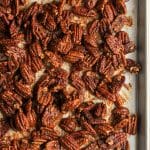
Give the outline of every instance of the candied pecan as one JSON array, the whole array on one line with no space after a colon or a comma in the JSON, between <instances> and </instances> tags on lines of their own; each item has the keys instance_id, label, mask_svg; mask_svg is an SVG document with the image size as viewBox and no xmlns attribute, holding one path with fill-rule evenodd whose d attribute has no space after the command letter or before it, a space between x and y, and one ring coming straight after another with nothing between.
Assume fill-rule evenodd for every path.
<instances>
[{"instance_id":1,"label":"candied pecan","mask_svg":"<svg viewBox=\"0 0 150 150\"><path fill-rule=\"evenodd\" d=\"M17 82L15 84L16 89L15 89L17 93L21 96L25 98L28 98L32 96L32 90L30 85L21 83L21 81Z\"/></svg>"},{"instance_id":2,"label":"candied pecan","mask_svg":"<svg viewBox=\"0 0 150 150\"><path fill-rule=\"evenodd\" d=\"M89 25L88 23L88 27L87 31L89 35L92 34L92 35L98 32L99 30L99 20L96 20L92 21Z\"/></svg>"},{"instance_id":3,"label":"candied pecan","mask_svg":"<svg viewBox=\"0 0 150 150\"><path fill-rule=\"evenodd\" d=\"M10 32L11 37L16 37L14 36L18 35L19 31L19 28L16 23L15 20L10 24L9 32Z\"/></svg>"},{"instance_id":4,"label":"candied pecan","mask_svg":"<svg viewBox=\"0 0 150 150\"><path fill-rule=\"evenodd\" d=\"M21 5L25 5L28 1L29 0L19 0L19 4Z\"/></svg>"},{"instance_id":5,"label":"candied pecan","mask_svg":"<svg viewBox=\"0 0 150 150\"><path fill-rule=\"evenodd\" d=\"M108 18L111 23L114 19L116 15L116 11L112 3L107 3L104 7L103 14L104 18Z\"/></svg>"},{"instance_id":6,"label":"candied pecan","mask_svg":"<svg viewBox=\"0 0 150 150\"><path fill-rule=\"evenodd\" d=\"M65 61L71 62L69 63L74 63L84 59L84 50L83 52L82 47L78 46L69 51L67 55L65 55L65 59L64 57Z\"/></svg>"},{"instance_id":7,"label":"candied pecan","mask_svg":"<svg viewBox=\"0 0 150 150\"><path fill-rule=\"evenodd\" d=\"M98 143L97 142L93 142L91 143L86 147L81 150L93 150L91 149L95 150L99 150L100 149Z\"/></svg>"},{"instance_id":8,"label":"candied pecan","mask_svg":"<svg viewBox=\"0 0 150 150\"><path fill-rule=\"evenodd\" d=\"M60 56L56 53L50 52L52 51L46 51L45 53L47 57L47 61L55 67L58 68L62 66L63 62L61 56Z\"/></svg>"},{"instance_id":9,"label":"candied pecan","mask_svg":"<svg viewBox=\"0 0 150 150\"><path fill-rule=\"evenodd\" d=\"M72 44L70 35L68 34L69 35L64 35L64 37L57 42L59 43L56 43L55 47L57 51L63 54L67 54L70 50L72 48Z\"/></svg>"},{"instance_id":10,"label":"candied pecan","mask_svg":"<svg viewBox=\"0 0 150 150\"><path fill-rule=\"evenodd\" d=\"M132 41L130 41L124 45L124 48L125 54L131 53L135 51L136 46L134 42Z\"/></svg>"},{"instance_id":11,"label":"candied pecan","mask_svg":"<svg viewBox=\"0 0 150 150\"><path fill-rule=\"evenodd\" d=\"M111 135L108 137L107 138L105 142L109 145L108 148L113 149L118 147L119 145L124 143L127 139L127 134L122 132L118 132L120 133L115 133Z\"/></svg>"},{"instance_id":12,"label":"candied pecan","mask_svg":"<svg viewBox=\"0 0 150 150\"><path fill-rule=\"evenodd\" d=\"M111 59L110 58L105 56L101 56L99 60L98 60L96 64L96 68L97 72L98 72L103 75L109 76L113 74L114 70L113 66L112 65Z\"/></svg>"},{"instance_id":13,"label":"candied pecan","mask_svg":"<svg viewBox=\"0 0 150 150\"><path fill-rule=\"evenodd\" d=\"M72 72L70 76L71 84L78 90L83 90L85 86L84 82L83 82L81 77L80 76L80 72L79 71L75 71L73 72Z\"/></svg>"},{"instance_id":14,"label":"candied pecan","mask_svg":"<svg viewBox=\"0 0 150 150\"><path fill-rule=\"evenodd\" d=\"M80 44L81 42L82 37L83 33L83 28L78 24L72 24L70 27L70 28L72 32L72 39L75 45L76 44Z\"/></svg>"},{"instance_id":15,"label":"candied pecan","mask_svg":"<svg viewBox=\"0 0 150 150\"><path fill-rule=\"evenodd\" d=\"M95 64L99 58L100 57L96 57L88 53L87 53L84 58L83 61L80 62L80 61L76 64L75 64L77 68L77 69L82 70L91 70L91 69Z\"/></svg>"},{"instance_id":16,"label":"candied pecan","mask_svg":"<svg viewBox=\"0 0 150 150\"><path fill-rule=\"evenodd\" d=\"M41 43L35 42L31 44L29 48L29 52L32 58L33 57L40 57L42 59L44 56L41 45L39 44Z\"/></svg>"},{"instance_id":17,"label":"candied pecan","mask_svg":"<svg viewBox=\"0 0 150 150\"><path fill-rule=\"evenodd\" d=\"M75 8L74 6L72 10L73 12L73 13L80 16L89 17L96 17L97 15L96 11L94 10L89 10L88 8L80 6L75 6Z\"/></svg>"},{"instance_id":18,"label":"candied pecan","mask_svg":"<svg viewBox=\"0 0 150 150\"><path fill-rule=\"evenodd\" d=\"M126 14L127 13L127 9L125 3L125 1L123 0L115 0L115 7L118 13L122 14Z\"/></svg>"},{"instance_id":19,"label":"candied pecan","mask_svg":"<svg viewBox=\"0 0 150 150\"><path fill-rule=\"evenodd\" d=\"M93 109L93 112L94 116L98 117L103 118L106 116L107 109L106 104L102 103L99 103L98 105L97 103Z\"/></svg>"},{"instance_id":20,"label":"candied pecan","mask_svg":"<svg viewBox=\"0 0 150 150\"><path fill-rule=\"evenodd\" d=\"M106 43L107 43L109 47L112 51L114 54L119 54L119 53L124 51L124 48L122 44L121 45L121 41L118 41L120 40L112 35L110 35L106 37Z\"/></svg>"},{"instance_id":21,"label":"candied pecan","mask_svg":"<svg viewBox=\"0 0 150 150\"><path fill-rule=\"evenodd\" d=\"M84 73L83 76L83 80L85 84L87 89L89 89L93 94L98 84L99 80L98 76L95 72L89 71L88 71Z\"/></svg>"},{"instance_id":22,"label":"candied pecan","mask_svg":"<svg viewBox=\"0 0 150 150\"><path fill-rule=\"evenodd\" d=\"M71 23L69 19L65 19L60 21L60 25L61 29L64 34L70 34L71 33L70 29L70 25Z\"/></svg>"},{"instance_id":23,"label":"candied pecan","mask_svg":"<svg viewBox=\"0 0 150 150\"><path fill-rule=\"evenodd\" d=\"M4 135L8 132L9 128L8 122L6 120L2 119L0 119L0 139L4 137Z\"/></svg>"},{"instance_id":24,"label":"candied pecan","mask_svg":"<svg viewBox=\"0 0 150 150\"><path fill-rule=\"evenodd\" d=\"M32 68L33 72L36 72L42 69L43 69L44 65L41 58L37 57L32 57L31 62L31 70Z\"/></svg>"},{"instance_id":25,"label":"candied pecan","mask_svg":"<svg viewBox=\"0 0 150 150\"><path fill-rule=\"evenodd\" d=\"M19 12L19 0L14 0L14 2L12 4L12 10L11 10L13 15L17 16Z\"/></svg>"},{"instance_id":26,"label":"candied pecan","mask_svg":"<svg viewBox=\"0 0 150 150\"><path fill-rule=\"evenodd\" d=\"M48 127L54 127L60 120L62 116L62 115L58 109L57 110L56 106L52 106L51 105L47 106L43 114L42 119L42 125Z\"/></svg>"},{"instance_id":27,"label":"candied pecan","mask_svg":"<svg viewBox=\"0 0 150 150\"><path fill-rule=\"evenodd\" d=\"M86 1L85 2L85 6L89 9L93 9L95 7L98 0L88 0Z\"/></svg>"},{"instance_id":28,"label":"candied pecan","mask_svg":"<svg viewBox=\"0 0 150 150\"><path fill-rule=\"evenodd\" d=\"M5 55L14 60L13 61L15 60L18 61L18 65L20 63L24 63L24 61L26 57L26 53L25 49L20 48L17 46L11 46L7 45L6 48L6 50Z\"/></svg>"},{"instance_id":29,"label":"candied pecan","mask_svg":"<svg viewBox=\"0 0 150 150\"><path fill-rule=\"evenodd\" d=\"M34 36L37 40L41 40L46 38L47 34L47 33L44 27L37 22L36 17L34 14L31 25L32 29L32 32Z\"/></svg>"},{"instance_id":30,"label":"candied pecan","mask_svg":"<svg viewBox=\"0 0 150 150\"><path fill-rule=\"evenodd\" d=\"M103 36L107 33L111 33L112 31L110 23L108 19L106 18L102 18L99 22L99 27L100 35Z\"/></svg>"},{"instance_id":31,"label":"candied pecan","mask_svg":"<svg viewBox=\"0 0 150 150\"><path fill-rule=\"evenodd\" d=\"M129 43L130 41L128 33L124 31L119 31L116 35L117 38L121 41L123 45Z\"/></svg>"},{"instance_id":32,"label":"candied pecan","mask_svg":"<svg viewBox=\"0 0 150 150\"><path fill-rule=\"evenodd\" d=\"M88 131L90 135L96 136L97 134L94 128L86 121L81 121L81 125L84 130Z\"/></svg>"},{"instance_id":33,"label":"candied pecan","mask_svg":"<svg viewBox=\"0 0 150 150\"><path fill-rule=\"evenodd\" d=\"M129 117L129 110L127 108L123 107L119 107L117 108L116 108L112 110L112 114L114 118L114 121L117 122L121 121L122 120Z\"/></svg>"},{"instance_id":34,"label":"candied pecan","mask_svg":"<svg viewBox=\"0 0 150 150\"><path fill-rule=\"evenodd\" d=\"M114 130L112 126L110 124L106 123L104 123L97 125L95 128L96 132L103 138L103 137L107 137L107 136L111 135Z\"/></svg>"},{"instance_id":35,"label":"candied pecan","mask_svg":"<svg viewBox=\"0 0 150 150\"><path fill-rule=\"evenodd\" d=\"M64 131L68 132L72 133L71 132L75 131L77 124L75 119L73 118L63 118L60 123L59 125Z\"/></svg>"},{"instance_id":36,"label":"candied pecan","mask_svg":"<svg viewBox=\"0 0 150 150\"><path fill-rule=\"evenodd\" d=\"M37 100L40 105L45 106L47 106L50 102L52 105L53 99L51 92L50 93L46 87L41 87L41 85L38 89L37 94Z\"/></svg>"},{"instance_id":37,"label":"candied pecan","mask_svg":"<svg viewBox=\"0 0 150 150\"><path fill-rule=\"evenodd\" d=\"M94 137L93 138L90 134L89 136L89 132L84 130L78 130L80 131L76 131L71 134L72 137L73 135L73 137L76 141L78 145L82 148L83 147L91 142L93 142L95 140Z\"/></svg>"},{"instance_id":38,"label":"candied pecan","mask_svg":"<svg viewBox=\"0 0 150 150\"><path fill-rule=\"evenodd\" d=\"M100 83L100 85L98 85L97 90L98 93L97 94L99 94L106 99L114 102L115 100L116 102L115 98L115 95L114 95L108 91L108 90L104 85L103 87ZM99 95L97 95L97 96L98 96Z\"/></svg>"},{"instance_id":39,"label":"candied pecan","mask_svg":"<svg viewBox=\"0 0 150 150\"><path fill-rule=\"evenodd\" d=\"M124 143L120 145L120 148L123 150L130 150L129 142L127 141L125 142Z\"/></svg>"},{"instance_id":40,"label":"candied pecan","mask_svg":"<svg viewBox=\"0 0 150 150\"><path fill-rule=\"evenodd\" d=\"M25 107L26 111L27 121L28 119L29 125L30 127L34 127L36 123L37 117L33 108L32 107L32 102L33 101L29 100L26 105Z\"/></svg>"},{"instance_id":41,"label":"candied pecan","mask_svg":"<svg viewBox=\"0 0 150 150\"><path fill-rule=\"evenodd\" d=\"M115 105L117 107L122 107L125 102L125 100L120 94L116 94L116 98Z\"/></svg>"},{"instance_id":42,"label":"candied pecan","mask_svg":"<svg viewBox=\"0 0 150 150\"><path fill-rule=\"evenodd\" d=\"M42 22L43 26L48 30L50 31L54 31L56 28L56 23L53 17L47 12L45 12ZM42 15L43 15L43 14L42 13Z\"/></svg>"},{"instance_id":43,"label":"candied pecan","mask_svg":"<svg viewBox=\"0 0 150 150\"><path fill-rule=\"evenodd\" d=\"M125 25L130 25L130 21L129 18L124 15L118 15L112 23L112 29L116 32L122 31L121 30L124 26Z\"/></svg>"},{"instance_id":44,"label":"candied pecan","mask_svg":"<svg viewBox=\"0 0 150 150\"><path fill-rule=\"evenodd\" d=\"M73 91L72 94L71 98L63 104L62 109L64 111L73 111L75 109L79 107L79 106L83 101L83 99L82 94L75 91ZM81 92L80 90L79 92Z\"/></svg>"},{"instance_id":45,"label":"candied pecan","mask_svg":"<svg viewBox=\"0 0 150 150\"><path fill-rule=\"evenodd\" d=\"M119 122L120 123L115 124L114 128L115 130L119 130L124 128L127 127L128 123L129 123L129 119L127 118L124 119Z\"/></svg>"},{"instance_id":46,"label":"candied pecan","mask_svg":"<svg viewBox=\"0 0 150 150\"><path fill-rule=\"evenodd\" d=\"M120 53L122 54L113 55L112 58L112 63L115 70L119 68L120 68L124 67L123 68L125 67L127 62L126 63L126 59L124 53Z\"/></svg>"},{"instance_id":47,"label":"candied pecan","mask_svg":"<svg viewBox=\"0 0 150 150\"><path fill-rule=\"evenodd\" d=\"M120 76L116 76L112 78L112 81L108 86L111 92L111 93L115 93L119 92L123 85L125 81L125 76L118 75Z\"/></svg>"},{"instance_id":48,"label":"candied pecan","mask_svg":"<svg viewBox=\"0 0 150 150\"><path fill-rule=\"evenodd\" d=\"M133 73L138 74L141 69L141 66L138 64L132 59L127 59L127 66L126 64L125 69L131 73Z\"/></svg>"},{"instance_id":49,"label":"candied pecan","mask_svg":"<svg viewBox=\"0 0 150 150\"><path fill-rule=\"evenodd\" d=\"M0 105L1 113L2 111L3 115L8 116L12 116L10 115L15 114L16 109L14 109L14 108L9 106L8 108L8 106L5 102L1 100Z\"/></svg>"},{"instance_id":50,"label":"candied pecan","mask_svg":"<svg viewBox=\"0 0 150 150\"><path fill-rule=\"evenodd\" d=\"M90 42L89 44L85 43L85 47L87 51L97 59L100 57L100 51L98 47L94 47L90 45ZM96 45L95 44L95 46L96 46Z\"/></svg>"},{"instance_id":51,"label":"candied pecan","mask_svg":"<svg viewBox=\"0 0 150 150\"><path fill-rule=\"evenodd\" d=\"M79 150L79 146L75 140L71 135L66 135L62 137L61 136L60 141L61 145L68 150Z\"/></svg>"},{"instance_id":52,"label":"candied pecan","mask_svg":"<svg viewBox=\"0 0 150 150\"><path fill-rule=\"evenodd\" d=\"M29 123L28 119L21 109L19 109L19 110L15 116L15 126L17 130L21 131L25 131L29 129Z\"/></svg>"},{"instance_id":53,"label":"candied pecan","mask_svg":"<svg viewBox=\"0 0 150 150\"><path fill-rule=\"evenodd\" d=\"M88 45L94 48L97 48L98 46L98 40L96 36L97 35L91 35L93 34L88 35L88 34L84 36L84 38L86 49L88 46ZM92 49L91 47L90 49Z\"/></svg>"},{"instance_id":54,"label":"candied pecan","mask_svg":"<svg viewBox=\"0 0 150 150\"><path fill-rule=\"evenodd\" d=\"M0 4L5 7L9 6L11 1L9 0L2 0L4 1L0 1Z\"/></svg>"},{"instance_id":55,"label":"candied pecan","mask_svg":"<svg viewBox=\"0 0 150 150\"><path fill-rule=\"evenodd\" d=\"M22 99L18 94L13 91L7 91L9 90L5 91L1 94L1 99L5 101L6 104L14 109L18 109L22 104Z\"/></svg>"},{"instance_id":56,"label":"candied pecan","mask_svg":"<svg viewBox=\"0 0 150 150\"><path fill-rule=\"evenodd\" d=\"M31 69L31 67L26 64L21 64L20 69L21 74L26 83L29 84L33 83L35 79L35 76Z\"/></svg>"},{"instance_id":57,"label":"candied pecan","mask_svg":"<svg viewBox=\"0 0 150 150\"><path fill-rule=\"evenodd\" d=\"M46 143L45 150L59 150L60 149L60 145L58 141L56 140L52 140L54 141L48 141L50 142Z\"/></svg>"},{"instance_id":58,"label":"candied pecan","mask_svg":"<svg viewBox=\"0 0 150 150\"><path fill-rule=\"evenodd\" d=\"M128 124L126 128L126 132L132 135L135 135L137 132L137 116L136 115L132 115L129 117L129 121Z\"/></svg>"},{"instance_id":59,"label":"candied pecan","mask_svg":"<svg viewBox=\"0 0 150 150\"><path fill-rule=\"evenodd\" d=\"M48 139L49 141L56 140L58 137L58 133L53 130L55 129L45 127L41 127L38 131L33 131L31 137L32 135L32 138L33 142L31 143L38 143L36 144L40 143L39 144L41 143L42 144L46 142Z\"/></svg>"},{"instance_id":60,"label":"candied pecan","mask_svg":"<svg viewBox=\"0 0 150 150\"><path fill-rule=\"evenodd\" d=\"M80 6L82 1L83 0L68 0L68 3L72 6Z\"/></svg>"},{"instance_id":61,"label":"candied pecan","mask_svg":"<svg viewBox=\"0 0 150 150\"><path fill-rule=\"evenodd\" d=\"M100 13L103 13L105 5L107 4L109 0L100 0L102 1L98 1L96 8Z\"/></svg>"}]
</instances>

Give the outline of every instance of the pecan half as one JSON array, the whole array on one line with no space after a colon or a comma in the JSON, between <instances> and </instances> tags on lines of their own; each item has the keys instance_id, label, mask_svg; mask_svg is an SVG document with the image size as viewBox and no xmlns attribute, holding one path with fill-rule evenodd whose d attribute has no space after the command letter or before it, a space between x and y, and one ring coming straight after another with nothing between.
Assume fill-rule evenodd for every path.
<instances>
[{"instance_id":1,"label":"pecan half","mask_svg":"<svg viewBox=\"0 0 150 150\"><path fill-rule=\"evenodd\" d=\"M46 144L45 149L46 150L56 150L60 149L60 145L58 141L54 140L55 141L51 141Z\"/></svg>"},{"instance_id":2,"label":"pecan half","mask_svg":"<svg viewBox=\"0 0 150 150\"><path fill-rule=\"evenodd\" d=\"M21 131L25 131L29 129L29 124L28 119L21 109L20 109L15 116L15 126L17 130Z\"/></svg>"},{"instance_id":3,"label":"pecan half","mask_svg":"<svg viewBox=\"0 0 150 150\"><path fill-rule=\"evenodd\" d=\"M66 135L60 138L60 142L64 148L68 149L69 150L79 150L79 146L72 136L70 135Z\"/></svg>"},{"instance_id":4,"label":"pecan half","mask_svg":"<svg viewBox=\"0 0 150 150\"><path fill-rule=\"evenodd\" d=\"M77 124L75 119L73 118L63 118L60 123L59 125L63 130L67 132L71 132L75 131Z\"/></svg>"}]
</instances>

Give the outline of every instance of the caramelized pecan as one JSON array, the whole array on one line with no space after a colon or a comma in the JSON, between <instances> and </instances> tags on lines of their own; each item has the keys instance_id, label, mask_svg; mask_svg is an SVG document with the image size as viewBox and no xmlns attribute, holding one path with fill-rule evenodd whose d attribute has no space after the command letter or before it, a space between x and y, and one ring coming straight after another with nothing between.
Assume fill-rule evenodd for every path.
<instances>
[{"instance_id":1,"label":"caramelized pecan","mask_svg":"<svg viewBox=\"0 0 150 150\"><path fill-rule=\"evenodd\" d=\"M119 40L119 39L111 35L109 37L108 35L106 39L106 43L107 43L109 47L115 55L116 54L117 54L124 51L124 47L123 46Z\"/></svg>"},{"instance_id":2,"label":"caramelized pecan","mask_svg":"<svg viewBox=\"0 0 150 150\"><path fill-rule=\"evenodd\" d=\"M87 89L89 89L93 94L97 86L99 81L98 76L97 74L91 71L86 71L88 72L85 72L83 76L83 80L85 84Z\"/></svg>"},{"instance_id":3,"label":"caramelized pecan","mask_svg":"<svg viewBox=\"0 0 150 150\"><path fill-rule=\"evenodd\" d=\"M64 148L68 149L69 150L79 150L79 146L75 140L71 135L66 135L60 138L60 142Z\"/></svg>"},{"instance_id":4,"label":"caramelized pecan","mask_svg":"<svg viewBox=\"0 0 150 150\"><path fill-rule=\"evenodd\" d=\"M57 68L61 67L63 62L62 61L61 55L60 57L57 53L54 53L50 51L46 51L45 53L47 57L47 61L55 67Z\"/></svg>"},{"instance_id":5,"label":"caramelized pecan","mask_svg":"<svg viewBox=\"0 0 150 150\"><path fill-rule=\"evenodd\" d=\"M111 135L106 139L106 143L109 145L108 148L112 149L116 148L120 145L124 143L127 139L127 137L126 133L121 132L119 133L115 133Z\"/></svg>"},{"instance_id":6,"label":"caramelized pecan","mask_svg":"<svg viewBox=\"0 0 150 150\"><path fill-rule=\"evenodd\" d=\"M58 141L57 140L53 140L53 141L48 142L45 147L45 150L56 150L60 149L60 145Z\"/></svg>"},{"instance_id":7,"label":"caramelized pecan","mask_svg":"<svg viewBox=\"0 0 150 150\"><path fill-rule=\"evenodd\" d=\"M85 5L88 9L92 9L96 6L97 0L87 0L86 2L85 0Z\"/></svg>"},{"instance_id":8,"label":"caramelized pecan","mask_svg":"<svg viewBox=\"0 0 150 150\"><path fill-rule=\"evenodd\" d=\"M131 73L135 73L135 74L139 73L140 69L141 71L141 66L135 62L135 61L131 59L127 59L127 64L125 68L127 68L125 69Z\"/></svg>"},{"instance_id":9,"label":"caramelized pecan","mask_svg":"<svg viewBox=\"0 0 150 150\"><path fill-rule=\"evenodd\" d=\"M44 112L42 118L42 125L50 128L55 126L60 120L62 116L62 115L58 109L54 106L49 105L49 107L48 105Z\"/></svg>"},{"instance_id":10,"label":"caramelized pecan","mask_svg":"<svg viewBox=\"0 0 150 150\"><path fill-rule=\"evenodd\" d=\"M73 39L74 44L80 44L81 42L82 37L83 33L83 28L78 24L73 24L72 26L71 24L71 28L70 26L72 33L72 41Z\"/></svg>"},{"instance_id":11,"label":"caramelized pecan","mask_svg":"<svg viewBox=\"0 0 150 150\"><path fill-rule=\"evenodd\" d=\"M21 131L25 131L29 129L29 123L28 119L21 109L20 109L15 116L15 126L17 130Z\"/></svg>"},{"instance_id":12,"label":"caramelized pecan","mask_svg":"<svg viewBox=\"0 0 150 150\"><path fill-rule=\"evenodd\" d=\"M0 121L0 139L3 138L4 135L8 132L9 128L8 122L6 120L2 119Z\"/></svg>"},{"instance_id":13,"label":"caramelized pecan","mask_svg":"<svg viewBox=\"0 0 150 150\"><path fill-rule=\"evenodd\" d=\"M68 33L68 35L66 35L61 39L57 42L59 43L56 43L55 47L57 51L61 53L62 54L67 54L70 50L72 47L71 37Z\"/></svg>"},{"instance_id":14,"label":"caramelized pecan","mask_svg":"<svg viewBox=\"0 0 150 150\"><path fill-rule=\"evenodd\" d=\"M15 89L17 93L21 96L25 98L28 98L32 96L32 90L30 85L25 84L21 83L21 80L20 82L16 82L15 85L16 89Z\"/></svg>"},{"instance_id":15,"label":"caramelized pecan","mask_svg":"<svg viewBox=\"0 0 150 150\"><path fill-rule=\"evenodd\" d=\"M135 115L133 115L129 117L129 119L128 124L126 129L127 133L132 134L130 135L135 135L137 132L137 116Z\"/></svg>"},{"instance_id":16,"label":"caramelized pecan","mask_svg":"<svg viewBox=\"0 0 150 150\"><path fill-rule=\"evenodd\" d=\"M76 6L72 9L73 13L75 13L77 15L87 17L96 17L97 15L96 11L94 10L89 10L88 8L80 6Z\"/></svg>"},{"instance_id":17,"label":"caramelized pecan","mask_svg":"<svg viewBox=\"0 0 150 150\"><path fill-rule=\"evenodd\" d=\"M75 119L73 118L63 118L60 123L59 125L63 130L67 132L71 132L75 131L77 124Z\"/></svg>"}]
</instances>

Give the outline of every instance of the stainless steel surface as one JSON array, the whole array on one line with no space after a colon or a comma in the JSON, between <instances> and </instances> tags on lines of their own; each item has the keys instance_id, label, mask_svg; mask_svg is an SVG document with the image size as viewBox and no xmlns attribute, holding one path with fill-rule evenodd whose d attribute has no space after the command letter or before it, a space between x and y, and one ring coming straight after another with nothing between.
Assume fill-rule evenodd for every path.
<instances>
[{"instance_id":1,"label":"stainless steel surface","mask_svg":"<svg viewBox=\"0 0 150 150\"><path fill-rule=\"evenodd\" d=\"M140 150L150 150L148 149L149 139L149 129L150 131L149 124L149 112L148 105L149 107L148 94L148 89L147 78L148 72L147 59L149 59L147 53L148 52L147 45L147 36L146 19L146 0L139 0L138 3L138 37L137 47L138 53L137 54L138 59L142 66L142 70L137 80L138 85L137 86L137 98L138 102L137 104L139 120L138 124L138 128L137 145L138 146L137 149Z\"/></svg>"}]
</instances>

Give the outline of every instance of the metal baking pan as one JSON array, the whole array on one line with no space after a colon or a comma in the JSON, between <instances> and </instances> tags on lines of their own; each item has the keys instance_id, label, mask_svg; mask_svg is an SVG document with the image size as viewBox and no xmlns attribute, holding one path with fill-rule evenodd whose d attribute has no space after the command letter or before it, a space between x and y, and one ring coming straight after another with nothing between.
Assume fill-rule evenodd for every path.
<instances>
[{"instance_id":1,"label":"metal baking pan","mask_svg":"<svg viewBox=\"0 0 150 150\"><path fill-rule=\"evenodd\" d=\"M146 19L148 19L148 17L146 17L146 9L148 2L145 0L138 0L138 22L137 47L138 54L137 56L138 60L142 66L142 70L138 77L137 82L137 102L138 100L137 106L137 110L139 118L138 125L137 147L137 150L150 150L149 143L149 133L150 129L149 122L149 112L148 106L150 106L149 103L148 98L149 100L148 91L148 60L148 53L147 38L148 40L147 33L147 23L148 23ZM132 150L132 146L131 149Z\"/></svg>"}]
</instances>

